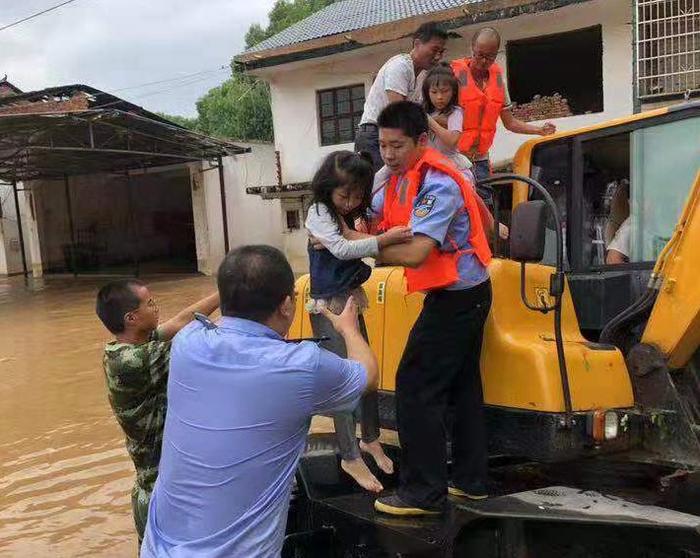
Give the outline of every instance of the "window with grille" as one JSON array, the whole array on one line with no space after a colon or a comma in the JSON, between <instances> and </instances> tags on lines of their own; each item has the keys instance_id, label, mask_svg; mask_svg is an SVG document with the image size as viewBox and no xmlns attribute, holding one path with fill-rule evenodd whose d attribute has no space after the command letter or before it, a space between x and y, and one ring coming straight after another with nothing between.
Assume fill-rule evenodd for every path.
<instances>
[{"instance_id":1,"label":"window with grille","mask_svg":"<svg viewBox=\"0 0 700 558\"><path fill-rule=\"evenodd\" d=\"M332 145L353 142L363 112L365 97L365 87L361 84L344 87L317 91L317 101L320 130L321 145Z\"/></svg>"},{"instance_id":2,"label":"window with grille","mask_svg":"<svg viewBox=\"0 0 700 558\"><path fill-rule=\"evenodd\" d=\"M287 230L297 230L301 228L300 221L300 211L296 209L292 210L286 210L285 217L286 215L286 226Z\"/></svg>"},{"instance_id":3,"label":"window with grille","mask_svg":"<svg viewBox=\"0 0 700 558\"><path fill-rule=\"evenodd\" d=\"M639 99L650 100L679 96L700 91L700 0L637 0L637 85Z\"/></svg>"}]
</instances>

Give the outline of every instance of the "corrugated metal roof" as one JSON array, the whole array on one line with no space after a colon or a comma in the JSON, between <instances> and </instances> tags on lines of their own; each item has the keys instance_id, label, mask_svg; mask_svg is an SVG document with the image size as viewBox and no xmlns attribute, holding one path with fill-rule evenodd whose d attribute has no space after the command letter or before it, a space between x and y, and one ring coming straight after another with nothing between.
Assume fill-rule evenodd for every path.
<instances>
[{"instance_id":1,"label":"corrugated metal roof","mask_svg":"<svg viewBox=\"0 0 700 558\"><path fill-rule=\"evenodd\" d=\"M479 3L484 0L342 0L334 3L249 49L246 54L290 45L327 36L368 28L378 25L458 7L467 4Z\"/></svg>"}]
</instances>

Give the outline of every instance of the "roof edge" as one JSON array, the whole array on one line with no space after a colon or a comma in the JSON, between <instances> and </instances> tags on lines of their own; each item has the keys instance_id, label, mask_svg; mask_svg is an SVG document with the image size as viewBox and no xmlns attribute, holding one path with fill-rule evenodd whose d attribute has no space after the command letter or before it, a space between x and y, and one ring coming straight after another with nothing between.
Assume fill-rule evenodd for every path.
<instances>
[{"instance_id":1,"label":"roof edge","mask_svg":"<svg viewBox=\"0 0 700 558\"><path fill-rule=\"evenodd\" d=\"M475 24L511 18L587 2L591 0L487 0L477 5L468 5L411 17L345 33L330 35L307 41L255 52L244 52L234 57L234 63L250 71L285 64L291 62L311 59L354 50L365 47L401 39L410 36L418 25L428 22L439 22L448 30Z\"/></svg>"}]
</instances>

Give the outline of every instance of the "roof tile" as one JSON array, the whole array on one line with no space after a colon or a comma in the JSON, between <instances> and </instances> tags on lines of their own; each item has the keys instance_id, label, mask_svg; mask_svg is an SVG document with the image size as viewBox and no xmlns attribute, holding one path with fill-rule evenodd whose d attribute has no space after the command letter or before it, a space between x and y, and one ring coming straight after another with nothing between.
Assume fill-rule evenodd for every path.
<instances>
[{"instance_id":1,"label":"roof tile","mask_svg":"<svg viewBox=\"0 0 700 558\"><path fill-rule=\"evenodd\" d=\"M246 54L290 45L331 35L353 31L408 18L458 7L467 4L477 3L484 0L340 0L315 13L275 35L248 49Z\"/></svg>"}]
</instances>

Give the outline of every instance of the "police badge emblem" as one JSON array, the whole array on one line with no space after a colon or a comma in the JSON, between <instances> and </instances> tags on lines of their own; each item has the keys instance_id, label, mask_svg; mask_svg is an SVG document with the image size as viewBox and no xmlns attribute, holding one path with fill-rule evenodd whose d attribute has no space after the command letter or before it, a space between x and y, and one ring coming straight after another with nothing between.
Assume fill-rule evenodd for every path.
<instances>
[{"instance_id":1,"label":"police badge emblem","mask_svg":"<svg viewBox=\"0 0 700 558\"><path fill-rule=\"evenodd\" d=\"M414 215L419 218L423 218L427 216L432 210L434 206L436 199L434 195L424 195L420 200L416 206L414 210Z\"/></svg>"}]
</instances>

